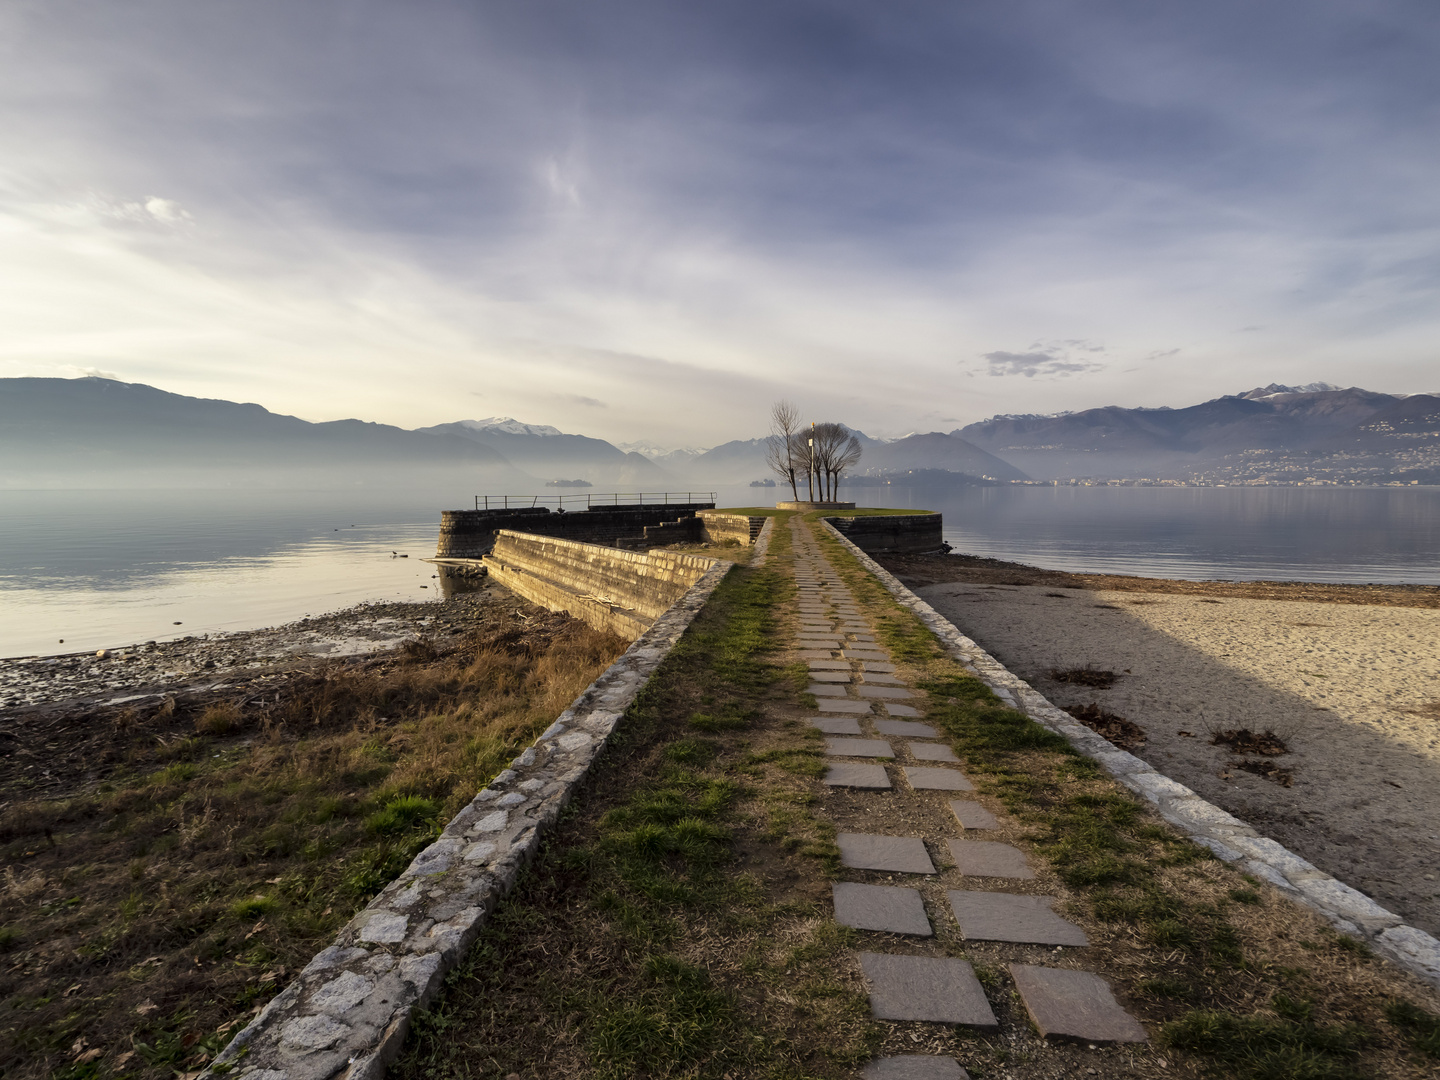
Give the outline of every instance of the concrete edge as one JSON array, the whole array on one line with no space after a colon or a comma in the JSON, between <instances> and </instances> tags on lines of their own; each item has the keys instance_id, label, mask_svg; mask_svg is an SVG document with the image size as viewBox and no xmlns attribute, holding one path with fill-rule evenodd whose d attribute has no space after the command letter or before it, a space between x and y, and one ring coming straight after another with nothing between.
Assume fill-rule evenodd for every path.
<instances>
[{"instance_id":1,"label":"concrete edge","mask_svg":"<svg viewBox=\"0 0 1440 1080\"><path fill-rule=\"evenodd\" d=\"M471 947L498 901L508 892L604 747L623 714L734 564L719 560L516 759L447 824L440 837L417 855L408 868L355 916L276 998L230 1042L202 1075L235 1077L239 1080L378 1080L401 1050L414 1011L434 1002L445 977Z\"/></svg>"},{"instance_id":2,"label":"concrete edge","mask_svg":"<svg viewBox=\"0 0 1440 1080\"><path fill-rule=\"evenodd\" d=\"M752 556L750 565L758 567L768 556L768 552L775 529L776 516L766 516L765 523L757 537Z\"/></svg>"},{"instance_id":3,"label":"concrete edge","mask_svg":"<svg viewBox=\"0 0 1440 1080\"><path fill-rule=\"evenodd\" d=\"M1098 761L1116 780L1154 805L1162 817L1193 840L1325 916L1337 929L1368 941L1378 952L1440 989L1440 940L1404 922L1364 894L1324 872L1244 822L1155 770L1149 763L1122 750L1073 719L1005 667L823 519L822 524L906 607L940 640L952 657L977 674L1000 698L1067 740L1081 753Z\"/></svg>"}]
</instances>

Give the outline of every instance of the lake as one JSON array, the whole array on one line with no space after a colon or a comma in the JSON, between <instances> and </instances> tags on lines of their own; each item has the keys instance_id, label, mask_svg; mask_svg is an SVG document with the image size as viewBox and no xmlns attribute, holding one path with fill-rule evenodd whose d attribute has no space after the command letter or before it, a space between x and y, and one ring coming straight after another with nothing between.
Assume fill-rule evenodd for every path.
<instances>
[{"instance_id":1,"label":"lake","mask_svg":"<svg viewBox=\"0 0 1440 1080\"><path fill-rule=\"evenodd\" d=\"M468 506L471 493L418 488L408 491L302 492L248 491L0 491L0 657L70 652L278 624L372 600L426 601L437 597L432 567L421 560L434 554L440 509ZM1059 569L1206 579L1440 583L1440 489L1208 488L969 488L938 492L888 486L846 490L862 504L939 510L945 517L945 537L957 550ZM721 506L773 502L779 489L738 487L718 492Z\"/></svg>"},{"instance_id":2,"label":"lake","mask_svg":"<svg viewBox=\"0 0 1440 1080\"><path fill-rule=\"evenodd\" d=\"M1440 488L1206 487L1050 487L1008 486L940 492L889 487L847 489L843 494L866 505L926 508L944 514L944 537L957 551L1067 571L1115 573L1197 580L1292 580L1322 582L1440 584Z\"/></svg>"}]
</instances>

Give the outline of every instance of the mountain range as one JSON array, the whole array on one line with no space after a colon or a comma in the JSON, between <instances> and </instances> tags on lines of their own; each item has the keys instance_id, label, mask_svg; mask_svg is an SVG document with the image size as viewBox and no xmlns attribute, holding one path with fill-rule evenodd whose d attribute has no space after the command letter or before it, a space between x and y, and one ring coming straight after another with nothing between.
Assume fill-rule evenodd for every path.
<instances>
[{"instance_id":1,"label":"mountain range","mask_svg":"<svg viewBox=\"0 0 1440 1080\"><path fill-rule=\"evenodd\" d=\"M613 443L507 417L455 421L414 430L351 419L315 424L256 405L182 396L141 384L92 377L78 379L0 378L0 487L144 486L243 483L410 485L422 469L428 483L499 492L539 492L548 482L583 480L603 490L675 490L684 486L739 486L767 476L764 438L734 440L703 451ZM864 450L857 476L923 477L929 486L948 476L956 483L1021 481L1146 479L1175 482L1440 482L1440 394L1394 395L1324 384L1272 385L1182 408L1100 408L1062 414L996 416L954 431L917 433L885 441L854 431Z\"/></svg>"},{"instance_id":2,"label":"mountain range","mask_svg":"<svg viewBox=\"0 0 1440 1080\"><path fill-rule=\"evenodd\" d=\"M1047 416L997 416L951 433L1006 460L1036 479L1092 478L1097 479L1136 478L1230 482L1335 481L1339 482L1440 481L1440 395L1388 395L1354 387L1343 389L1320 384L1296 387L1274 384L1183 408L1101 408Z\"/></svg>"}]
</instances>

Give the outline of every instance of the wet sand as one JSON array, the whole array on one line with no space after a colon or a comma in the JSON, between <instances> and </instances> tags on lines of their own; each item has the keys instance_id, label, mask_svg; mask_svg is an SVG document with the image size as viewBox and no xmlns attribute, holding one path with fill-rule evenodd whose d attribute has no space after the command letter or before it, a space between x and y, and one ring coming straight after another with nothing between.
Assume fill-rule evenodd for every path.
<instances>
[{"instance_id":1,"label":"wet sand","mask_svg":"<svg viewBox=\"0 0 1440 1080\"><path fill-rule=\"evenodd\" d=\"M1137 755L1432 934L1440 935L1440 616L1424 591L1391 599L1328 588L1280 590L1298 599L1270 599L1178 583L1173 591L1151 578L1144 588L1109 589L1025 583L1025 574L970 573L948 559L894 567L937 610L1062 708L1094 703L1139 725L1146 738ZM1240 753L1212 741L1213 733L1234 728L1275 731L1289 748L1276 758ZM1055 680L1050 672L1087 667L1120 673L1112 688L1101 689ZM1236 767L1241 762L1272 763L1294 776L1290 787Z\"/></svg>"}]
</instances>

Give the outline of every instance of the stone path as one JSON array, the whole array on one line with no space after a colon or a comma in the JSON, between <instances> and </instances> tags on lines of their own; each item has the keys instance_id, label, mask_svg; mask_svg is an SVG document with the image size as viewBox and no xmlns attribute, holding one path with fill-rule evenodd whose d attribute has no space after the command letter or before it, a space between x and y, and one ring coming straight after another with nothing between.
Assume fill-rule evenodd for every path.
<instances>
[{"instance_id":1,"label":"stone path","mask_svg":"<svg viewBox=\"0 0 1440 1080\"><path fill-rule=\"evenodd\" d=\"M800 623L797 644L812 676L808 690L817 704L809 722L826 734L827 785L895 810L945 804L957 832L1000 829L1004 820L973 799L956 799L954 793L974 790L949 742L921 716L925 698L894 673L898 669L804 523L791 521ZM834 885L835 920L864 932L933 940L937 927L956 928L965 940L1082 949L1089 945L1084 931L1052 910L1052 897L1005 891L1014 882L1036 879L1028 855L1009 844L959 835L899 836L844 832L837 834L842 866L853 875L889 874L894 885L847 880ZM878 1019L966 1026L984 1033L1000 1025L970 963L959 958L892 951L905 943L879 938L857 958L870 994L872 1014ZM1104 980L1088 971L1010 962L1005 966L1029 1017L1044 1038L1095 1043L1146 1043L1145 1029L1118 1004ZM966 1078L965 1069L950 1056L908 1054L874 1059L863 1071L865 1077L921 1080ZM945 891L946 904L927 911L919 885L937 874L936 856L962 876L967 887Z\"/></svg>"}]
</instances>

